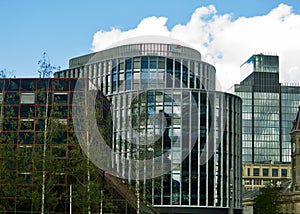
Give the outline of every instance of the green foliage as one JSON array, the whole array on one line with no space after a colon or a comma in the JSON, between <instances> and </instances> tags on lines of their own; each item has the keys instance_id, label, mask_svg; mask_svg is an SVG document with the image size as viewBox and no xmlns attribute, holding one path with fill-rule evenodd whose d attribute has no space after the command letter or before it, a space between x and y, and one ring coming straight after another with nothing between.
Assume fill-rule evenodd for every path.
<instances>
[{"instance_id":1,"label":"green foliage","mask_svg":"<svg viewBox=\"0 0 300 214\"><path fill-rule=\"evenodd\" d=\"M282 213L281 208L281 201L282 201L281 197L280 188L271 186L265 186L267 187L260 189L261 193L255 198L254 203L254 214L278 214Z\"/></svg>"},{"instance_id":2,"label":"green foliage","mask_svg":"<svg viewBox=\"0 0 300 214\"><path fill-rule=\"evenodd\" d=\"M74 145L69 151L68 166L66 170L67 174L69 174L69 181L72 185L72 200L73 202L72 207L74 212L81 212L79 213L87 212L89 209L93 212L99 212L101 200L103 199L103 209L119 212L119 208L112 202L113 198L107 189L111 187L106 186L103 176L103 172L90 162L80 148L79 145ZM103 194L101 198L101 190L103 190Z\"/></svg>"}]
</instances>

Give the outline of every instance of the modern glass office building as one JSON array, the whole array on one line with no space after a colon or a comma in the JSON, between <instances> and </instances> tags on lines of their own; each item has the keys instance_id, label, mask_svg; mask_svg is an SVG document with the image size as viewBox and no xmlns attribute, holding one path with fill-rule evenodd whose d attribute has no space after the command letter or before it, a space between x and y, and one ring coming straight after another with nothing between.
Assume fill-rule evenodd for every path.
<instances>
[{"instance_id":1,"label":"modern glass office building","mask_svg":"<svg viewBox=\"0 0 300 214\"><path fill-rule=\"evenodd\" d=\"M112 173L126 179L130 182L141 180L142 195L163 213L230 213L241 213L241 99L234 95L215 91L215 68L202 60L199 52L180 41L168 38L155 36L148 36L129 39L116 44L105 50L71 59L69 64L69 68L55 73L55 78L88 77L95 86L111 101L113 120L113 142L111 146L112 154ZM137 171L131 169L137 166L133 164L142 158L143 164Z\"/></svg>"},{"instance_id":2,"label":"modern glass office building","mask_svg":"<svg viewBox=\"0 0 300 214\"><path fill-rule=\"evenodd\" d=\"M297 112L298 107L300 103L300 87L296 86L282 85L279 81L279 57L275 55L256 54L250 57L245 63L241 65L241 84L233 86L235 93L243 99L243 122L242 134L243 138L242 142L243 148L243 164L269 164L270 168L266 165L266 170L279 169L277 164L285 164L285 171L291 161L291 147L289 134L291 130L294 116ZM281 178L280 173L272 176L270 172L266 174L264 179L276 181ZM245 174L250 178L256 178L256 176L263 176L263 172L258 170L259 174L251 172ZM263 185L261 181L256 183L257 186ZM254 168L256 171L260 168ZM249 167L249 169L254 167Z\"/></svg>"}]
</instances>

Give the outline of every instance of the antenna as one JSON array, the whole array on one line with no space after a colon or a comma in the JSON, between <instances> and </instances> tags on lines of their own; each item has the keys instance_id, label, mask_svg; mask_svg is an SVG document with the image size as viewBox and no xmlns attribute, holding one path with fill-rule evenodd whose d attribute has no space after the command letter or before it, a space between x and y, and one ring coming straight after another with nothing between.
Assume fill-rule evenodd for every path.
<instances>
[{"instance_id":1,"label":"antenna","mask_svg":"<svg viewBox=\"0 0 300 214\"><path fill-rule=\"evenodd\" d=\"M38 61L39 66L40 66L38 71L39 75L40 78L44 78L51 77L53 73L53 70L60 70L60 66L52 66L50 63L49 57L48 56L46 52L44 52L43 55L42 59Z\"/></svg>"}]
</instances>

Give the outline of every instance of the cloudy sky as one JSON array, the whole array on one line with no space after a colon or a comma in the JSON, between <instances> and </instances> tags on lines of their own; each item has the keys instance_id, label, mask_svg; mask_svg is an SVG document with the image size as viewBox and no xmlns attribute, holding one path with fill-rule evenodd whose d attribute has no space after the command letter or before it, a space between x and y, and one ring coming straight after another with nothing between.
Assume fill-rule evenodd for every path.
<instances>
[{"instance_id":1,"label":"cloudy sky","mask_svg":"<svg viewBox=\"0 0 300 214\"><path fill-rule=\"evenodd\" d=\"M34 0L30 1L2 0L0 4L0 69L6 69L14 72L17 77L32 77L38 75L38 60L42 58L43 52L47 52L52 65L67 68L69 59L73 57L104 49L108 46L123 39L146 34L169 36L183 41L201 52L204 60L214 65L217 70L217 77L220 84L219 89L225 90L234 84L239 82L239 66L254 53L277 54L280 58L280 82L300 83L300 4L295 1L261 1L257 0L239 3L235 0L221 1L202 1L190 0L188 5L185 1L176 0L172 1L148 1L144 2L131 0L125 1L111 1L104 3L96 0L86 1L52 1L42 4Z\"/></svg>"}]
</instances>

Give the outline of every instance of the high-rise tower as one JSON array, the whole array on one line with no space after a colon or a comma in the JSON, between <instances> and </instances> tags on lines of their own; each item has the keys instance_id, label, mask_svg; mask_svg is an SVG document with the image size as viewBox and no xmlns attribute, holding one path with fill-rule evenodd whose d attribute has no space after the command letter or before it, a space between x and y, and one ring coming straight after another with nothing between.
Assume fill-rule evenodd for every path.
<instances>
[{"instance_id":1,"label":"high-rise tower","mask_svg":"<svg viewBox=\"0 0 300 214\"><path fill-rule=\"evenodd\" d=\"M241 65L241 83L234 86L235 93L243 99L243 111L242 132L243 138L242 142L243 152L243 183L246 188L261 187L271 182L278 185L284 180L290 179L290 158L291 150L289 133L291 129L291 125L300 102L300 87L295 85L284 85L279 82L279 57L275 55L255 54L249 58L246 62Z\"/></svg>"}]
</instances>

